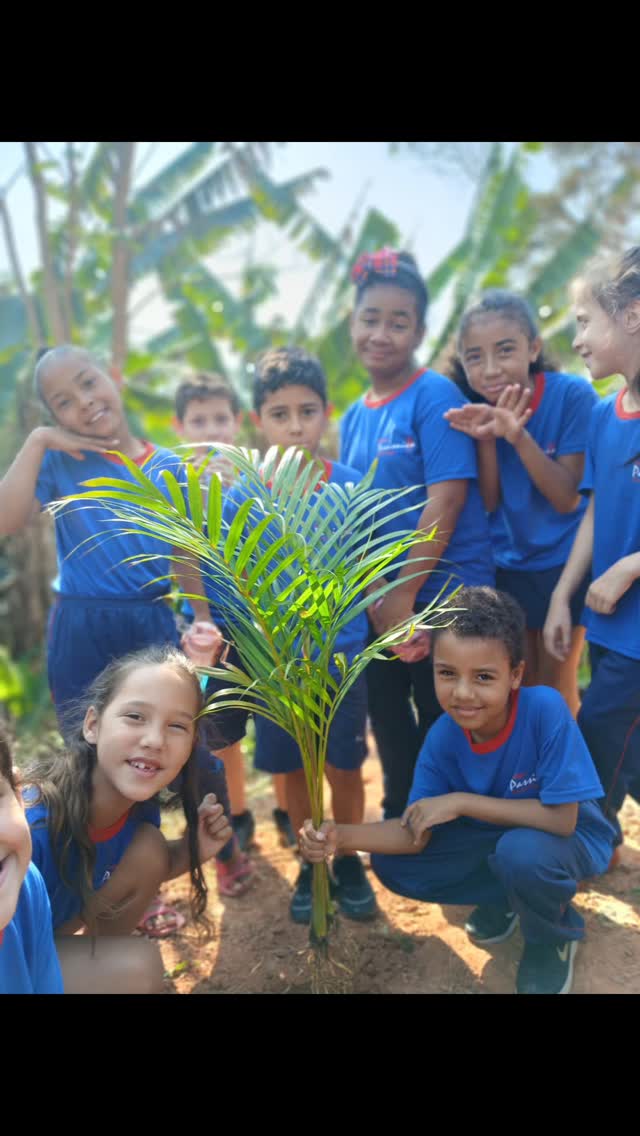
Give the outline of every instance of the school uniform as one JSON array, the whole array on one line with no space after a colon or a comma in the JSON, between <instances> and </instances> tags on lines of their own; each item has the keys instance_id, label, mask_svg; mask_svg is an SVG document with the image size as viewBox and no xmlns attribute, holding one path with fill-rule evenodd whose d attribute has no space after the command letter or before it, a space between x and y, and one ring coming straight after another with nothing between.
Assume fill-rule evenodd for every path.
<instances>
[{"instance_id":1,"label":"school uniform","mask_svg":"<svg viewBox=\"0 0 640 1136\"><path fill-rule=\"evenodd\" d=\"M617 828L617 843L623 839L616 816L628 792L640 801L640 591L640 580L635 580L608 616L585 608L585 620L590 650L592 673L591 682L584 696L578 720L606 793L606 809ZM640 412L630 413L624 410L622 391L597 403L591 418L582 490L594 497L594 526L592 574L594 581L620 559L640 551Z\"/></svg>"},{"instance_id":2,"label":"school uniform","mask_svg":"<svg viewBox=\"0 0 640 1136\"><path fill-rule=\"evenodd\" d=\"M345 412L341 427L341 459L364 474L377 461L373 487L383 489L414 488L397 502L381 506L377 536L416 528L428 498L427 486L446 481L466 480L468 494L442 560L421 587L416 599L415 611L421 611L440 594L439 604L459 585L495 585L495 574L487 519L479 490L476 451L472 439L451 429L443 416L448 409L464 405L466 400L452 381L432 371L420 370L399 390L377 401L368 393ZM431 658L408 664L396 658L389 662L373 660L366 669L370 718L384 772L385 793L383 805L385 817L399 816L405 807L418 752L427 731L442 712L435 696ZM391 581L402 566L400 562L386 574ZM411 510L398 518L390 515L405 506ZM429 544L424 544L423 556L429 556Z\"/></svg>"},{"instance_id":3,"label":"school uniform","mask_svg":"<svg viewBox=\"0 0 640 1136\"><path fill-rule=\"evenodd\" d=\"M81 915L82 909L82 897L62 878L54 852L50 831L47 823L48 811L45 802L29 804L36 796L35 790L28 789L24 794L27 805L26 813L30 828L33 846L32 858L42 877L49 897L54 930L64 923ZM105 884L124 856L141 824L148 823L160 828L160 808L154 800L134 806L110 827L102 829L90 828L89 835L95 847L95 861L92 883L93 888L96 892ZM72 847L65 874L71 882L76 878L80 868L77 850Z\"/></svg>"},{"instance_id":4,"label":"school uniform","mask_svg":"<svg viewBox=\"0 0 640 1136\"><path fill-rule=\"evenodd\" d=\"M396 893L427 902L500 906L518 913L524 939L533 943L559 943L584 937L584 919L571 904L579 881L607 870L615 833L596 802L603 790L583 739L560 693L545 686L521 689L512 699L508 721L499 735L485 743L474 743L470 734L445 713L430 731L418 759L408 803L459 791L506 800L538 799L545 805L579 802L575 833L564 838L535 828L498 826L466 817L432 828L431 841L421 853L397 856L374 854L371 858L372 869L384 885Z\"/></svg>"},{"instance_id":5,"label":"school uniform","mask_svg":"<svg viewBox=\"0 0 640 1136\"><path fill-rule=\"evenodd\" d=\"M51 908L44 881L36 866L31 862L24 879L15 913L10 923L0 932L0 994L63 994L62 976L53 938Z\"/></svg>"},{"instance_id":6,"label":"school uniform","mask_svg":"<svg viewBox=\"0 0 640 1136\"><path fill-rule=\"evenodd\" d=\"M544 625L551 596L569 556L575 535L588 502L583 498L571 513L561 515L536 486L513 445L502 437L495 441L500 478L500 501L496 510L490 515L490 529L496 568L496 586L512 595L525 610L528 629L539 631ZM537 374L530 409L534 412L527 425L527 431L543 452L554 461L564 455L585 453L591 411L598 400L594 387L585 379L567 374L548 372ZM581 624L585 596L590 581L588 573L572 598L571 608L573 625Z\"/></svg>"},{"instance_id":7,"label":"school uniform","mask_svg":"<svg viewBox=\"0 0 640 1136\"><path fill-rule=\"evenodd\" d=\"M93 679L114 659L148 645L179 642L174 615L167 601L169 591L170 547L163 541L144 535L120 532L124 525L98 500L70 503L54 515L58 563L57 595L49 616L47 665L50 688L58 715L62 723ZM35 495L42 506L83 490L82 481L98 477L116 477L135 485L135 479L120 459L86 451L82 462L63 452L47 451L36 484ZM168 470L179 477L180 459L170 451L147 443L143 454L134 463L163 489L162 470ZM143 557L159 553L159 559L131 562L130 557Z\"/></svg>"}]
</instances>

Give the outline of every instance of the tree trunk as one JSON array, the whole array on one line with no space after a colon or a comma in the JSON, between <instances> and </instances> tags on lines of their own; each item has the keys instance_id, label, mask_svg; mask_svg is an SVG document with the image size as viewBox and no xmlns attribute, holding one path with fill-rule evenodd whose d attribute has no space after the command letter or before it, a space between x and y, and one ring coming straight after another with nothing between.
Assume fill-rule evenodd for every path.
<instances>
[{"instance_id":1,"label":"tree trunk","mask_svg":"<svg viewBox=\"0 0 640 1136\"><path fill-rule=\"evenodd\" d=\"M71 339L73 328L73 276L77 246L79 207L79 202L77 172L75 162L74 144L70 142L67 146L68 190L69 204L66 225L66 247L64 288L61 296L64 310L64 319L68 339Z\"/></svg>"},{"instance_id":2,"label":"tree trunk","mask_svg":"<svg viewBox=\"0 0 640 1136\"><path fill-rule=\"evenodd\" d=\"M9 262L11 267L17 289L25 306L32 345L35 349L44 344L44 338L39 323L35 306L32 298L27 289L21 268L16 247L11 220L5 197L0 195L0 212Z\"/></svg>"},{"instance_id":3,"label":"tree trunk","mask_svg":"<svg viewBox=\"0 0 640 1136\"><path fill-rule=\"evenodd\" d=\"M112 335L112 365L119 370L123 368L127 353L128 329L128 314L127 310L129 286L128 275L130 253L126 237L127 209L132 173L135 142L119 142L115 144L116 166L114 208L114 223L115 235L112 247L112 270L111 275L113 312Z\"/></svg>"},{"instance_id":4,"label":"tree trunk","mask_svg":"<svg viewBox=\"0 0 640 1136\"><path fill-rule=\"evenodd\" d=\"M58 287L55 275L47 222L47 201L46 188L40 167L35 142L24 142L30 177L34 192L36 208L36 227L43 270L45 306L51 334L55 345L62 343L69 338L69 332L66 328L58 297Z\"/></svg>"}]
</instances>

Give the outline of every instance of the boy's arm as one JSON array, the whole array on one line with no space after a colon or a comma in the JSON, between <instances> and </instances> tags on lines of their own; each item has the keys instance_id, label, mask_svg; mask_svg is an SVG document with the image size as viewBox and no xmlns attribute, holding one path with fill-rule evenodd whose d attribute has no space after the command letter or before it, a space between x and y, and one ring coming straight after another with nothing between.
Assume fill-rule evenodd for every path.
<instances>
[{"instance_id":1,"label":"boy's arm","mask_svg":"<svg viewBox=\"0 0 640 1136\"><path fill-rule=\"evenodd\" d=\"M306 820L299 834L301 852L309 862L320 862L337 853L364 852L390 854L409 854L421 851L430 840L431 832L425 832L418 841L409 827L404 825L400 817L376 823L365 823L357 825L345 824L337 824L331 820L323 822L319 830L314 830L311 820Z\"/></svg>"},{"instance_id":2,"label":"boy's arm","mask_svg":"<svg viewBox=\"0 0 640 1136\"><path fill-rule=\"evenodd\" d=\"M172 552L172 569L180 592L188 596L196 621L212 622L208 600L206 596L198 559L194 556L175 546Z\"/></svg>"},{"instance_id":3,"label":"boy's arm","mask_svg":"<svg viewBox=\"0 0 640 1136\"><path fill-rule=\"evenodd\" d=\"M570 836L574 832L578 814L578 805L575 801L554 805L545 805L538 799L507 800L468 793L456 793L451 795L458 798L458 816L464 816L503 827L523 827L539 829L560 836Z\"/></svg>"}]
</instances>

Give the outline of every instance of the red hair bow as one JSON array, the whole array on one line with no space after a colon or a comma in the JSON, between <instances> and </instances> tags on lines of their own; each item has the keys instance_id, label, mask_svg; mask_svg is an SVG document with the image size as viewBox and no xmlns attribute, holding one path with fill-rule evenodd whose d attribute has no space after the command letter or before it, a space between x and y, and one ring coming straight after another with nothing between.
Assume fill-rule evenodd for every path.
<instances>
[{"instance_id":1,"label":"red hair bow","mask_svg":"<svg viewBox=\"0 0 640 1136\"><path fill-rule=\"evenodd\" d=\"M351 278L354 283L361 284L365 282L369 275L373 273L386 277L392 278L396 276L399 264L398 253L391 248L385 247L372 253L365 252L360 255L355 263L351 272Z\"/></svg>"}]
</instances>

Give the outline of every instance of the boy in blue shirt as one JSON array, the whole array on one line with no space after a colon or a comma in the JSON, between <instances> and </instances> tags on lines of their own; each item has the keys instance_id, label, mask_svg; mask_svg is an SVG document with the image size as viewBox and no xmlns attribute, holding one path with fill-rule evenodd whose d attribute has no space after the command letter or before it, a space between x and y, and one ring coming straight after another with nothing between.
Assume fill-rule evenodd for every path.
<instances>
[{"instance_id":1,"label":"boy in blue shirt","mask_svg":"<svg viewBox=\"0 0 640 1136\"><path fill-rule=\"evenodd\" d=\"M32 846L29 828L21 798L14 778L10 749L4 728L0 722L0 994L36 994L63 993L62 978L53 938L51 910L46 888L38 869L30 863Z\"/></svg>"},{"instance_id":2,"label":"boy in blue shirt","mask_svg":"<svg viewBox=\"0 0 640 1136\"><path fill-rule=\"evenodd\" d=\"M331 410L327 397L326 379L318 360L298 348L279 347L267 351L258 359L253 386L254 419L269 446L301 447L316 459ZM346 823L360 823L364 813L364 791L361 768L366 756L366 693L362 678L352 688L342 703L329 733L326 772L331 788L334 812ZM288 811L294 831L298 831L310 807L300 752L293 739L266 719L256 716L255 768L274 774L284 774ZM353 919L370 919L377 911L374 895L358 855L348 853L335 859L335 897L342 913ZM311 916L311 870L305 862L301 868L290 906L290 915L296 923L308 923ZM336 651L344 653L350 663L366 642L366 617L361 613L343 629L336 643ZM317 490L321 494L323 481L343 484L360 480L358 472L339 463L321 459L325 471Z\"/></svg>"},{"instance_id":3,"label":"boy in blue shirt","mask_svg":"<svg viewBox=\"0 0 640 1136\"><path fill-rule=\"evenodd\" d=\"M611 854L614 831L595 801L604 794L586 745L560 693L545 687L522 688L525 615L511 596L485 587L470 587L457 594L456 607L464 608L451 627L433 631L433 652L436 692L444 713L431 730L418 758L408 806L402 817L377 824L346 826L327 821L317 833L307 820L302 837L303 855L317 861L338 850L362 849L372 853L372 869L386 887L399 894L438 904L479 904L465 926L470 937L482 946L505 940L519 923L525 944L515 987L519 994L560 994L570 992L577 941L584 937L584 920L571 904L580 880L605 871Z\"/></svg>"},{"instance_id":4,"label":"boy in blue shirt","mask_svg":"<svg viewBox=\"0 0 640 1136\"><path fill-rule=\"evenodd\" d=\"M220 454L209 457L214 443L234 445L242 422L241 406L235 390L219 375L199 372L182 381L175 392L175 428L181 439L194 447L193 460L198 463L200 483L206 493L212 476L216 475L221 479L223 490L228 490L235 473L230 462ZM246 732L247 713L234 708L209 717L203 726L212 748L224 763L230 799L232 825L242 852L251 844L255 829L254 815L246 806L244 762L242 739ZM283 843L295 845L296 841L286 810L282 777L275 776L274 789L278 803L272 814ZM219 628L224 638L229 638L217 612L215 587L203 572L203 583L210 605L210 617ZM219 873L218 886L228 895L241 894L243 886L242 869L239 876L237 872L230 872L227 879L222 879ZM223 684L210 677L206 690L209 696ZM182 611L188 620L194 615L186 600ZM233 662L235 652L232 647L228 660Z\"/></svg>"}]
</instances>

